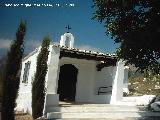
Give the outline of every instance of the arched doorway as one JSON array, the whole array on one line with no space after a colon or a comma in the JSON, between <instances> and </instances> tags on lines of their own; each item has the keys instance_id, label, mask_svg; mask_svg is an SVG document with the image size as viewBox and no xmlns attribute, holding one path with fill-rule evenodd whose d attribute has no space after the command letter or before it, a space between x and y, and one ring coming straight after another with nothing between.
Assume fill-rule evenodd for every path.
<instances>
[{"instance_id":1,"label":"arched doorway","mask_svg":"<svg viewBox=\"0 0 160 120\"><path fill-rule=\"evenodd\" d=\"M77 76L78 70L74 65L70 64L66 64L62 66L61 65L60 70L58 85L58 89L57 92L59 95L59 100L62 101L75 101L76 88Z\"/></svg>"}]
</instances>

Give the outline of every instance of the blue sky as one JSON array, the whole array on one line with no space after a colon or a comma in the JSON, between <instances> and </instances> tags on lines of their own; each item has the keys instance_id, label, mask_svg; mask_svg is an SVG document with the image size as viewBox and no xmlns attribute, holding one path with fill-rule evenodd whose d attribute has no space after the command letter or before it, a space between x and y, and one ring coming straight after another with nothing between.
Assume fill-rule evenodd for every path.
<instances>
[{"instance_id":1,"label":"blue sky","mask_svg":"<svg viewBox=\"0 0 160 120\"><path fill-rule=\"evenodd\" d=\"M75 46L80 48L83 49L89 49L97 51L108 52L112 53L116 51L117 45L115 45L113 40L111 40L109 36L106 36L105 31L105 27L104 29L103 24L101 24L96 21L91 19L93 16L93 8L90 8L93 4L92 0L35 0L33 3L33 0L14 0L14 2L11 0L7 0L5 1L0 1L0 17L1 15L0 22L0 56L1 56L6 52L11 40L15 39L15 35L18 25L21 20L26 20L27 22L27 30L25 38L25 52L27 53L31 51L40 44L43 39L45 35L49 35L53 42L59 42L60 38L60 36L66 32L65 26L70 25L72 29L69 31L74 35L75 39ZM51 4L55 6L53 7L42 7L44 6L39 7L33 6L35 7L27 7L23 6L15 7L4 7L5 3L15 4L26 4L28 3L33 5L34 4ZM68 6L70 5L75 5L73 6ZM57 4L59 4L59 8L58 6Z\"/></svg>"}]
</instances>

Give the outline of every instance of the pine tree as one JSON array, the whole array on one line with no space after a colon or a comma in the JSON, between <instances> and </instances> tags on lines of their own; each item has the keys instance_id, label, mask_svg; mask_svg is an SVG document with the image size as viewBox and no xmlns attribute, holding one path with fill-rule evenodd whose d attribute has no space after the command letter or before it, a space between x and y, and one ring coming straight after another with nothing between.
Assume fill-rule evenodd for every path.
<instances>
[{"instance_id":1,"label":"pine tree","mask_svg":"<svg viewBox=\"0 0 160 120\"><path fill-rule=\"evenodd\" d=\"M124 59L128 64L132 64L140 70L142 71L148 69L148 70L152 69L156 73L160 73L160 49L159 45L160 33L160 1L158 0L93 0L93 9L95 10L93 18L97 20L105 26L107 35L110 35L119 46L119 49L117 50L117 54L120 59Z\"/></svg>"},{"instance_id":2,"label":"pine tree","mask_svg":"<svg viewBox=\"0 0 160 120\"><path fill-rule=\"evenodd\" d=\"M36 71L34 79L32 86L32 114L34 119L35 119L43 115L44 102L45 96L45 79L48 68L47 63L48 59L49 51L50 40L49 37L45 37L43 41L41 46L41 50L37 58L37 62Z\"/></svg>"},{"instance_id":3,"label":"pine tree","mask_svg":"<svg viewBox=\"0 0 160 120\"><path fill-rule=\"evenodd\" d=\"M14 109L16 104L15 103L17 95L19 84L20 79L18 74L20 67L23 54L24 50L24 44L23 46L24 41L24 37L26 32L26 22L22 21L21 21L19 25L18 29L16 33L16 40L13 41L11 45L10 50L7 55L7 59L5 67L5 75L3 83L3 90L2 107L2 120L14 120Z\"/></svg>"}]
</instances>

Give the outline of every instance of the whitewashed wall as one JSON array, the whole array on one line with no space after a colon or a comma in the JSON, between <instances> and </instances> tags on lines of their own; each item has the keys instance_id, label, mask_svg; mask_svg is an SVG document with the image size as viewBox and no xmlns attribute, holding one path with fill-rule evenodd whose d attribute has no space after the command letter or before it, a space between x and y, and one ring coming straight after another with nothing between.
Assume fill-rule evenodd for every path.
<instances>
[{"instance_id":1,"label":"whitewashed wall","mask_svg":"<svg viewBox=\"0 0 160 120\"><path fill-rule=\"evenodd\" d=\"M22 111L27 112L31 114L32 114L32 84L36 70L37 57L40 51L41 47L38 48L27 56L22 60L22 66L21 70L20 83L18 94L17 100L16 101L17 105L16 109ZM31 62L29 72L28 78L28 82L26 83L22 83L23 79L23 78L25 63L27 63L29 61ZM51 52L50 52L49 52L48 60L47 62L49 65L51 57ZM49 51L53 50L52 49L52 45L50 45L49 50ZM47 81L48 77L46 74L46 79Z\"/></svg>"},{"instance_id":2,"label":"whitewashed wall","mask_svg":"<svg viewBox=\"0 0 160 120\"><path fill-rule=\"evenodd\" d=\"M59 67L65 64L71 64L75 66L78 70L77 80L76 89L76 101L79 102L89 102L92 96L90 95L92 95L94 90L93 91L94 87L94 81L95 73L94 75L95 66L95 62L91 60L79 59L64 57L63 58L59 60L61 61L60 62ZM59 70L60 72L60 69Z\"/></svg>"},{"instance_id":3,"label":"whitewashed wall","mask_svg":"<svg viewBox=\"0 0 160 120\"><path fill-rule=\"evenodd\" d=\"M123 92L129 93L128 84L128 73L129 67L127 66L125 66L124 71L124 75L123 88Z\"/></svg>"},{"instance_id":4,"label":"whitewashed wall","mask_svg":"<svg viewBox=\"0 0 160 120\"><path fill-rule=\"evenodd\" d=\"M47 109L49 106L58 105L58 96L57 92L60 67L61 66L65 64L71 64L75 66L78 70L76 89L76 98L75 98L77 102L81 102L102 103L111 103L111 99L115 104L115 99L119 99L120 98L122 94L119 94L119 90L117 89L121 89L123 88L124 72L124 64L122 63L117 63L118 67L116 66L112 66L103 68L101 71L97 71L96 65L100 62L98 62L91 60L79 59L66 57L62 57L59 61L60 49L61 48L50 46L50 51L48 61L48 71L46 77L46 86L47 90L46 92L47 94L45 100L44 108L45 108L43 112L46 112L50 109ZM32 114L32 107L31 109L32 101L31 93L32 87L32 81L36 70L36 66L38 51L30 55L24 59L22 63L21 78L19 91L19 95L17 99L17 109L27 111L31 114ZM31 64L28 79L28 84L22 83L25 64L25 63L31 60ZM98 88L101 87L106 87L111 85L113 89L114 88L113 92L105 95L98 95ZM116 85L118 84L118 79L123 83L119 85L121 86Z\"/></svg>"},{"instance_id":5,"label":"whitewashed wall","mask_svg":"<svg viewBox=\"0 0 160 120\"><path fill-rule=\"evenodd\" d=\"M123 89L124 75L124 70L125 66L124 68L124 62L121 60L117 62L116 67L114 71L114 75L115 73L114 78L112 85L113 85L112 89L111 104L115 104L119 101L122 101L123 97Z\"/></svg>"},{"instance_id":6,"label":"whitewashed wall","mask_svg":"<svg viewBox=\"0 0 160 120\"><path fill-rule=\"evenodd\" d=\"M96 103L100 103L109 104L111 99L112 83L114 78L114 68L116 67L112 66L109 66L111 67L105 67L100 70L102 71L96 71L95 76L95 84L94 95L92 97L92 102ZM105 91L107 92L108 90L108 93L104 94L99 94L98 96L98 89L101 87L108 87L108 88L101 89L101 91ZM111 87L109 87L110 85Z\"/></svg>"},{"instance_id":7,"label":"whitewashed wall","mask_svg":"<svg viewBox=\"0 0 160 120\"><path fill-rule=\"evenodd\" d=\"M59 76L58 72L59 66L59 60L60 52L60 48L58 47L53 46L51 51L50 54L48 65L48 71L46 77L46 94L43 113L44 115L47 111L48 112L52 111L52 107L53 107L59 104L59 97L57 93L58 76Z\"/></svg>"},{"instance_id":8,"label":"whitewashed wall","mask_svg":"<svg viewBox=\"0 0 160 120\"><path fill-rule=\"evenodd\" d=\"M106 67L104 68L100 71L96 71L96 87L95 94L99 93L98 92L98 88L101 87L105 87L112 86L113 76L113 68L115 67L111 66L110 67Z\"/></svg>"},{"instance_id":9,"label":"whitewashed wall","mask_svg":"<svg viewBox=\"0 0 160 120\"><path fill-rule=\"evenodd\" d=\"M23 62L22 60L22 66L20 80L20 84L18 96L17 101L17 105L16 109L21 111L22 109L25 112L30 112L28 113L32 114L32 110L31 106L32 100L31 92L32 86L32 82L36 69L36 65L38 52L35 52L34 54L27 58L24 58ZM29 61L31 62L30 67L28 78L28 83L22 83L23 79L23 78L25 63L27 63Z\"/></svg>"},{"instance_id":10,"label":"whitewashed wall","mask_svg":"<svg viewBox=\"0 0 160 120\"><path fill-rule=\"evenodd\" d=\"M110 93L106 95L98 95L98 88L101 87L106 86L104 87L111 86L112 86L112 82L114 78L115 73L114 70L115 70L113 66L103 68L101 71L97 71L96 65L98 62L91 60L80 59L64 57L61 59L60 60L59 67L65 64L71 64L75 66L78 70L77 80L76 91L76 101L79 102L83 102L100 103L110 103L111 97L111 93ZM109 91L112 91L112 89L111 87Z\"/></svg>"}]
</instances>

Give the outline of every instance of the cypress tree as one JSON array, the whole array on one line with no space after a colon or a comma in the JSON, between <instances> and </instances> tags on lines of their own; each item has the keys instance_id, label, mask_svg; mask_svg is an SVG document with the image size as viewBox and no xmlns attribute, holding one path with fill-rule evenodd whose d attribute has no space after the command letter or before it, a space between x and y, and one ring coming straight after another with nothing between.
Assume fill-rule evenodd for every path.
<instances>
[{"instance_id":1,"label":"cypress tree","mask_svg":"<svg viewBox=\"0 0 160 120\"><path fill-rule=\"evenodd\" d=\"M26 22L22 21L21 21L19 25L18 29L16 33L16 40L13 41L11 45L10 50L8 51L6 63L5 68L5 76L3 82L3 90L2 107L2 120L14 120L14 111L16 99L17 94L19 85L20 78L18 74L20 67L23 54L24 50L24 44L23 46L24 41L24 37L26 32Z\"/></svg>"},{"instance_id":2,"label":"cypress tree","mask_svg":"<svg viewBox=\"0 0 160 120\"><path fill-rule=\"evenodd\" d=\"M47 63L48 59L49 51L50 40L49 37L45 37L43 40L41 47L41 50L37 58L37 62L36 71L33 83L32 84L32 114L34 119L35 119L43 115L44 102L45 96L45 79L48 68Z\"/></svg>"}]
</instances>

